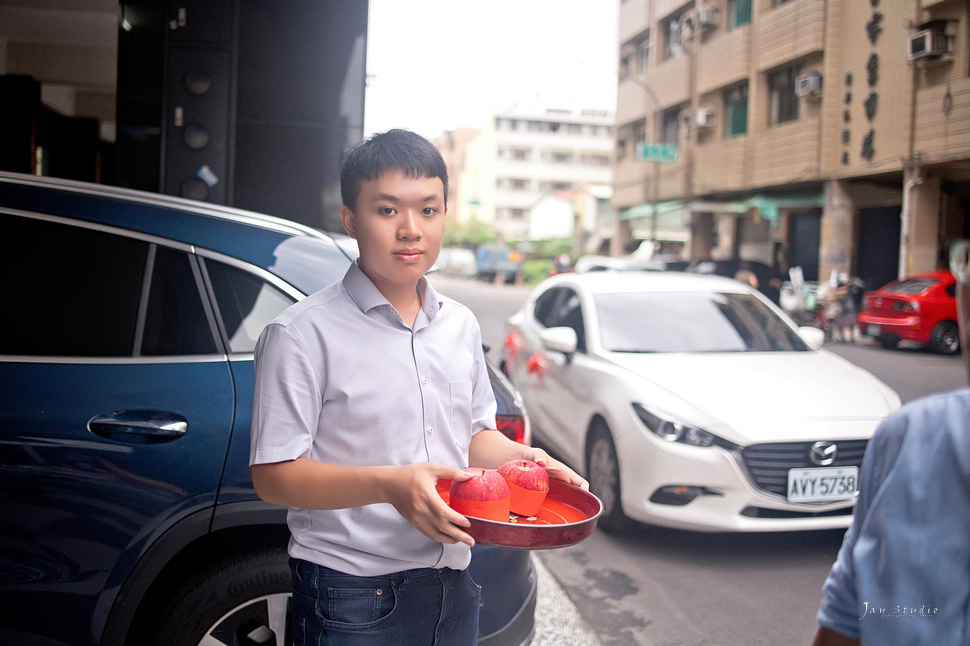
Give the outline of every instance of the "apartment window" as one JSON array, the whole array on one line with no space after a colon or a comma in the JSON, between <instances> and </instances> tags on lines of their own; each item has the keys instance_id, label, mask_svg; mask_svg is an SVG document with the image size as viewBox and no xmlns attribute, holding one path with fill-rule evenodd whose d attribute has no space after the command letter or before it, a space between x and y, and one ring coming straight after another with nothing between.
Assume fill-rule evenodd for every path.
<instances>
[{"instance_id":1,"label":"apartment window","mask_svg":"<svg viewBox=\"0 0 970 646\"><path fill-rule=\"evenodd\" d=\"M724 129L725 137L733 137L747 133L748 98L748 84L746 82L740 85L726 90L723 97L725 108L724 116L725 120Z\"/></svg>"},{"instance_id":2,"label":"apartment window","mask_svg":"<svg viewBox=\"0 0 970 646\"><path fill-rule=\"evenodd\" d=\"M644 35L636 40L636 69L638 73L643 73L648 67L650 51L650 40L649 31Z\"/></svg>"},{"instance_id":3,"label":"apartment window","mask_svg":"<svg viewBox=\"0 0 970 646\"><path fill-rule=\"evenodd\" d=\"M767 79L769 94L769 102L768 111L769 125L774 125L799 119L799 100L795 92L795 80L800 70L800 65L791 65L768 75Z\"/></svg>"},{"instance_id":4,"label":"apartment window","mask_svg":"<svg viewBox=\"0 0 970 646\"><path fill-rule=\"evenodd\" d=\"M510 178L509 181L509 189L517 191L524 191L529 189L530 180L526 179L516 178Z\"/></svg>"},{"instance_id":5,"label":"apartment window","mask_svg":"<svg viewBox=\"0 0 970 646\"><path fill-rule=\"evenodd\" d=\"M751 23L752 17L752 0L728 0L728 24L730 29L738 28Z\"/></svg>"},{"instance_id":6,"label":"apartment window","mask_svg":"<svg viewBox=\"0 0 970 646\"><path fill-rule=\"evenodd\" d=\"M531 160L531 150L527 148L511 148L509 152L510 152L510 158L514 161L526 161L526 162Z\"/></svg>"},{"instance_id":7,"label":"apartment window","mask_svg":"<svg viewBox=\"0 0 970 646\"><path fill-rule=\"evenodd\" d=\"M662 121L662 125L661 142L667 144L679 144L679 138L681 106L672 108L668 109L663 112Z\"/></svg>"},{"instance_id":8,"label":"apartment window","mask_svg":"<svg viewBox=\"0 0 970 646\"><path fill-rule=\"evenodd\" d=\"M666 60L683 55L684 51L684 26L686 15L686 9L672 16L661 22L661 26L663 34L663 59Z\"/></svg>"},{"instance_id":9,"label":"apartment window","mask_svg":"<svg viewBox=\"0 0 970 646\"><path fill-rule=\"evenodd\" d=\"M625 136L620 136L616 142L616 155L617 159L621 159L625 158L627 154L628 144L628 138Z\"/></svg>"},{"instance_id":10,"label":"apartment window","mask_svg":"<svg viewBox=\"0 0 970 646\"><path fill-rule=\"evenodd\" d=\"M611 162L609 155L592 153L583 153L581 156L581 164L586 166L603 167L609 166Z\"/></svg>"},{"instance_id":11,"label":"apartment window","mask_svg":"<svg viewBox=\"0 0 970 646\"><path fill-rule=\"evenodd\" d=\"M569 164L573 163L574 159L573 153L569 151L551 151L549 154L549 159L552 163Z\"/></svg>"},{"instance_id":12,"label":"apartment window","mask_svg":"<svg viewBox=\"0 0 970 646\"><path fill-rule=\"evenodd\" d=\"M582 124L573 123L569 123L567 126L567 133L571 135L581 135L583 130Z\"/></svg>"},{"instance_id":13,"label":"apartment window","mask_svg":"<svg viewBox=\"0 0 970 646\"><path fill-rule=\"evenodd\" d=\"M526 210L519 208L508 209L508 214L510 219L515 220L524 220L526 217Z\"/></svg>"},{"instance_id":14,"label":"apartment window","mask_svg":"<svg viewBox=\"0 0 970 646\"><path fill-rule=\"evenodd\" d=\"M539 192L544 193L548 191L569 191L573 190L574 186L573 182L563 181L544 181L539 183Z\"/></svg>"},{"instance_id":15,"label":"apartment window","mask_svg":"<svg viewBox=\"0 0 970 646\"><path fill-rule=\"evenodd\" d=\"M638 146L641 144L646 143L647 139L646 132L646 119L635 123L633 127L633 135L634 143Z\"/></svg>"},{"instance_id":16,"label":"apartment window","mask_svg":"<svg viewBox=\"0 0 970 646\"><path fill-rule=\"evenodd\" d=\"M619 68L619 76L621 79L627 77L631 70L632 61L636 54L635 45L634 43L626 43L621 49Z\"/></svg>"}]
</instances>

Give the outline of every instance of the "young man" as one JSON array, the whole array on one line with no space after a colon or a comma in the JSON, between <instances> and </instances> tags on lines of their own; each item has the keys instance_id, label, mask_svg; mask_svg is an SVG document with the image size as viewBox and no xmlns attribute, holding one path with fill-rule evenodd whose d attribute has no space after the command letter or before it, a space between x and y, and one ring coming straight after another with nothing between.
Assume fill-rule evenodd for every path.
<instances>
[{"instance_id":1,"label":"young man","mask_svg":"<svg viewBox=\"0 0 970 646\"><path fill-rule=\"evenodd\" d=\"M434 489L438 478L463 480L465 465L495 468L512 459L527 458L545 465L550 475L584 487L586 482L542 451L510 441L495 429L495 405L484 361L479 325L467 308L437 293L424 276L438 257L446 220L447 171L439 153L429 141L408 131L394 130L369 138L346 155L341 171L342 221L349 235L358 241L360 255L342 280L290 307L264 330L256 350L256 377L251 456L252 479L262 499L289 507L290 553L294 574L294 644L476 644L480 589L465 573L474 539L466 532L469 521L446 505Z\"/></svg>"},{"instance_id":2,"label":"young man","mask_svg":"<svg viewBox=\"0 0 970 646\"><path fill-rule=\"evenodd\" d=\"M823 588L823 600L817 614L819 626L813 646L970 644L970 539L970 389L932 395L908 403L884 420L867 447L860 474L860 489L852 523ZM956 241L951 248L951 270L957 278L959 321L965 360L970 357L970 241Z\"/></svg>"}]
</instances>

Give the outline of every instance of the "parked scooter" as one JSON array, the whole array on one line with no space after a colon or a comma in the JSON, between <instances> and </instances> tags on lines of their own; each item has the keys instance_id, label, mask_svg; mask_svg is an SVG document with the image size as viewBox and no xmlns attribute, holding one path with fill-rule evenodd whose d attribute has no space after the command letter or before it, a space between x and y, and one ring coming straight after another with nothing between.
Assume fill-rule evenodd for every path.
<instances>
[{"instance_id":1,"label":"parked scooter","mask_svg":"<svg viewBox=\"0 0 970 646\"><path fill-rule=\"evenodd\" d=\"M823 330L827 341L854 342L857 335L856 321L864 292L864 282L858 278L849 279L848 273L833 270L829 280L819 285L816 291L817 302L816 317L813 325Z\"/></svg>"}]
</instances>

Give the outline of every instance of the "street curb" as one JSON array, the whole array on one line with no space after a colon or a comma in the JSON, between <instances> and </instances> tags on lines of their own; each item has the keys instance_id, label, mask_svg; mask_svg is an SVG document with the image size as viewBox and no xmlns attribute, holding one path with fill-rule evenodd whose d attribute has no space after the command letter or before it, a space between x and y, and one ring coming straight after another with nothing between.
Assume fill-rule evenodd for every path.
<instances>
[{"instance_id":1,"label":"street curb","mask_svg":"<svg viewBox=\"0 0 970 646\"><path fill-rule=\"evenodd\" d=\"M531 646L601 646L600 641L580 615L574 604L539 558L533 554L533 559L537 575L538 595L536 613L536 631Z\"/></svg>"}]
</instances>

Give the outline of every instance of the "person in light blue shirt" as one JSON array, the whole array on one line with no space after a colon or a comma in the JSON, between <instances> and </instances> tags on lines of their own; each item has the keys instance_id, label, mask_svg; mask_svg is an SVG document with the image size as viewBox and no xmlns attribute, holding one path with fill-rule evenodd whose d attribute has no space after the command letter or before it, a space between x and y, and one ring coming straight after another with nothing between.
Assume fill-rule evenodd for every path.
<instances>
[{"instance_id":1,"label":"person in light blue shirt","mask_svg":"<svg viewBox=\"0 0 970 646\"><path fill-rule=\"evenodd\" d=\"M932 395L906 404L885 419L868 444L860 475L860 492L853 519L838 556L824 584L814 646L873 645L970 645L970 388L947 393ZM958 279L961 337L966 358L970 317L970 276L966 270L968 245L963 241L953 245L951 267Z\"/></svg>"},{"instance_id":2,"label":"person in light blue shirt","mask_svg":"<svg viewBox=\"0 0 970 646\"><path fill-rule=\"evenodd\" d=\"M290 553L294 579L292 642L297 646L400 644L473 645L477 640L480 589L466 572L474 539L466 532L469 520L446 505L434 487L439 479L466 480L465 466L495 468L513 459L529 459L544 465L551 476L585 488L585 481L541 450L511 441L495 429L495 405L483 353L479 326L469 309L437 293L425 276L440 252L446 213L447 173L441 155L428 140L408 131L394 130L372 137L348 152L341 169L342 221L348 233L358 241L360 256L340 281L288 308L262 331L256 350L256 373L250 459L253 486L263 500L289 507Z\"/></svg>"}]
</instances>

